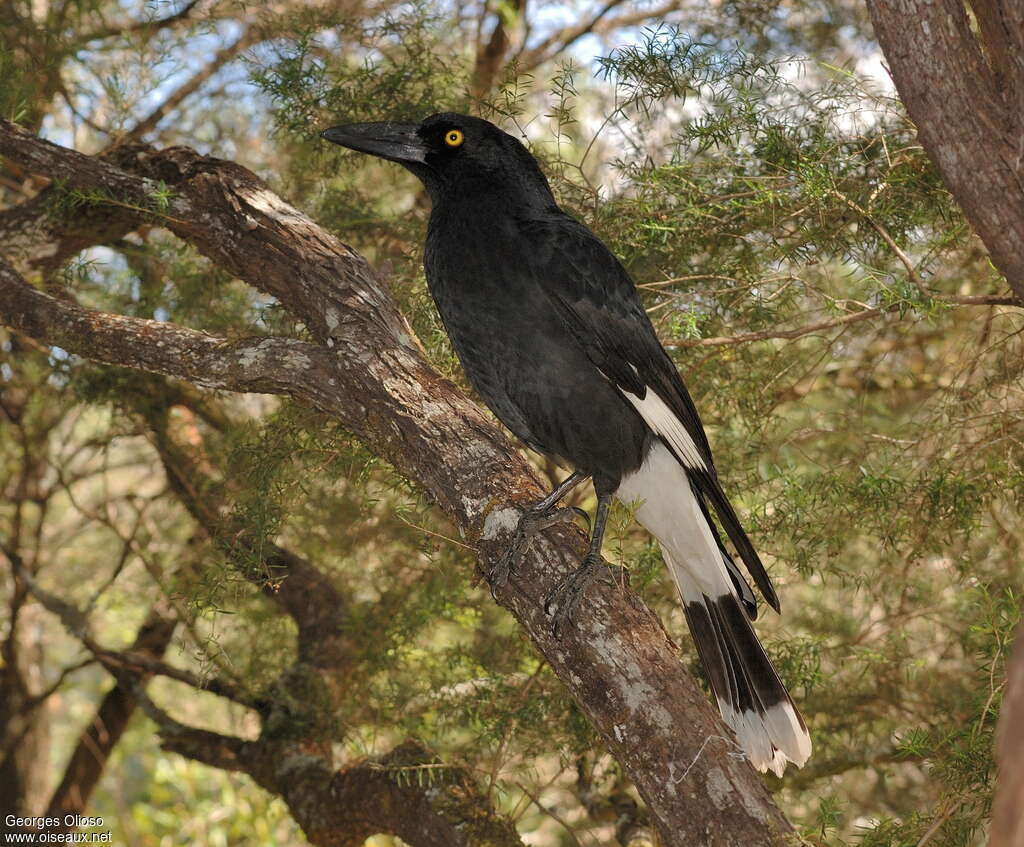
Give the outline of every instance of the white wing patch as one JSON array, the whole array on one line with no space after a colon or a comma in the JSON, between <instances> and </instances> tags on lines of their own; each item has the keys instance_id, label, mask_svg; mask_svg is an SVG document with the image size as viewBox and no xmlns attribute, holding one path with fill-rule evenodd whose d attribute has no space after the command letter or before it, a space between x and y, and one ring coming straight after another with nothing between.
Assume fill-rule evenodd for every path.
<instances>
[{"instance_id":1,"label":"white wing patch","mask_svg":"<svg viewBox=\"0 0 1024 847\"><path fill-rule=\"evenodd\" d=\"M688 468L707 471L708 467L694 441L684 425L653 389L648 386L645 397L641 399L628 390L623 390L623 394L637 410L651 429L667 443Z\"/></svg>"}]
</instances>

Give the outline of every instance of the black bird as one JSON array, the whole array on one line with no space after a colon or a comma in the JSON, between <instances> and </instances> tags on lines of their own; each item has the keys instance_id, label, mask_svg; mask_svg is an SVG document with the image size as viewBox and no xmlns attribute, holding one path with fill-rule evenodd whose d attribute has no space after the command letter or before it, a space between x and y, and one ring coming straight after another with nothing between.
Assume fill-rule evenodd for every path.
<instances>
[{"instance_id":1,"label":"black bird","mask_svg":"<svg viewBox=\"0 0 1024 847\"><path fill-rule=\"evenodd\" d=\"M552 493L522 516L512 547L492 577L492 585L505 581L537 532L574 514L558 502L576 485L591 477L599 500L589 552L580 567L552 596L557 624L569 619L601 561L602 539L611 498L638 505L635 516L657 538L682 600L690 630L722 714L756 768L782 773L788 760L802 766L812 747L805 725L749 624L756 615L756 599L727 550L709 513L713 509L738 555L769 604L778 612L780 604L768 576L721 486L697 410L673 363L659 342L628 273L603 243L585 226L559 209L536 160L518 140L483 119L452 113L434 114L417 125L388 122L336 126L321 133L330 142L402 164L422 181L433 202L424 252L427 280L442 319L471 384L498 418L529 447L575 469Z\"/></svg>"}]
</instances>

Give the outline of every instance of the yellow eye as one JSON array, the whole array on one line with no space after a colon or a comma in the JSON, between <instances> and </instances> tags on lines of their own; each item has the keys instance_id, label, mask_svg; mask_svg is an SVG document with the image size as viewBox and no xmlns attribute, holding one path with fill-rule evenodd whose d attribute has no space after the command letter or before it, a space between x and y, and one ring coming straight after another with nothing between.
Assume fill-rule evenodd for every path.
<instances>
[{"instance_id":1,"label":"yellow eye","mask_svg":"<svg viewBox=\"0 0 1024 847\"><path fill-rule=\"evenodd\" d=\"M451 129L444 135L444 140L447 145L451 147L458 147L464 142L464 134L459 129Z\"/></svg>"}]
</instances>

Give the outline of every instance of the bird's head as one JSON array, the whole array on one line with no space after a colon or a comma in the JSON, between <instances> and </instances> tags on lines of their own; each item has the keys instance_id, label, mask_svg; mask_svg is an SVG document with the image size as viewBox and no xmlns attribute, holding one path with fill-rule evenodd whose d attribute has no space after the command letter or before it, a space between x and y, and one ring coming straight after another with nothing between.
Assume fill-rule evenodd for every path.
<instances>
[{"instance_id":1,"label":"bird's head","mask_svg":"<svg viewBox=\"0 0 1024 847\"><path fill-rule=\"evenodd\" d=\"M440 113L428 117L418 124L387 122L364 123L336 126L321 132L322 137L341 146L402 164L422 181L435 202L491 195L519 204L527 203L548 206L555 203L548 184L532 155L518 140L486 120L456 113Z\"/></svg>"}]
</instances>

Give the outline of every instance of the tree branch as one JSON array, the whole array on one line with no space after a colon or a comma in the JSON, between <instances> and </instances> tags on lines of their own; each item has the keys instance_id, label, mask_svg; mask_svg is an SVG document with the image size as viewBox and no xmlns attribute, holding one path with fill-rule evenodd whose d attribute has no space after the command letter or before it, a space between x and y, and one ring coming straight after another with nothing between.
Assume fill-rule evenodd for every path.
<instances>
[{"instance_id":1,"label":"tree branch","mask_svg":"<svg viewBox=\"0 0 1024 847\"><path fill-rule=\"evenodd\" d=\"M33 198L0 212L0 242L3 246L2 253L18 272L31 278L38 274L45 277L64 265L73 255L90 246L115 242L139 225L137 212L107 205L90 205L77 208L74 214L60 214L61 189L51 186L44 189ZM133 162L146 148L125 145L101 155L104 160L116 165Z\"/></svg>"},{"instance_id":2,"label":"tree branch","mask_svg":"<svg viewBox=\"0 0 1024 847\"><path fill-rule=\"evenodd\" d=\"M178 11L162 19L153 19L137 21L127 21L117 24L110 25L86 33L76 38L78 44L85 44L92 41L144 32L150 35L160 30L171 27L188 19L193 9L199 4L200 0L190 0Z\"/></svg>"},{"instance_id":3,"label":"tree branch","mask_svg":"<svg viewBox=\"0 0 1024 847\"><path fill-rule=\"evenodd\" d=\"M57 617L69 634L78 639L87 650L115 677L129 671L137 678L145 678L157 674L185 683L196 689L210 692L255 710L262 709L265 704L250 697L231 683L221 679L211 678L205 680L186 670L170 666L154 656L152 646L160 642L156 637L175 621L159 610L152 612L136 638L144 646L127 651L116 651L104 647L94 638L87 613L66 600L42 588L34 576L25 569L18 558L5 551L16 572L25 582L31 595L49 612Z\"/></svg>"},{"instance_id":4,"label":"tree branch","mask_svg":"<svg viewBox=\"0 0 1024 847\"><path fill-rule=\"evenodd\" d=\"M316 368L332 358L323 348L293 339L270 337L257 337L230 341L163 322L89 310L43 293L31 287L4 260L0 258L0 314L5 324L38 340L101 362L146 370L184 379L206 388L234 391L297 395L308 403L315 388L308 382L309 368Z\"/></svg>"},{"instance_id":5,"label":"tree branch","mask_svg":"<svg viewBox=\"0 0 1024 847\"><path fill-rule=\"evenodd\" d=\"M790 329L777 329L757 331L730 336L720 336L692 339L671 340L664 343L679 347L710 347L729 346L773 339L795 339L826 330L848 325L870 319L899 310L900 304L896 303L890 306L865 309L838 317L821 321ZM1024 305L1020 299L1014 296L986 295L942 295L930 294L931 299L950 305L992 306L998 305L1019 307Z\"/></svg>"},{"instance_id":6,"label":"tree branch","mask_svg":"<svg viewBox=\"0 0 1024 847\"><path fill-rule=\"evenodd\" d=\"M189 726L178 721L154 703L131 672L119 672L119 682L130 689L140 708L157 726L160 733L163 748L216 768L231 771L247 771L242 758L245 753L258 748L257 742L250 742L243 739Z\"/></svg>"},{"instance_id":7,"label":"tree branch","mask_svg":"<svg viewBox=\"0 0 1024 847\"><path fill-rule=\"evenodd\" d=\"M479 48L475 59L472 83L472 92L475 97L482 98L492 89L503 64L511 43L509 29L520 21L526 10L526 0L512 0L507 3L500 3L496 12L496 22L486 43Z\"/></svg>"},{"instance_id":8,"label":"tree branch","mask_svg":"<svg viewBox=\"0 0 1024 847\"><path fill-rule=\"evenodd\" d=\"M51 796L46 816L63 818L67 815L79 815L83 813L111 754L124 732L137 704L130 687L117 682L104 697L93 716L79 738L65 768L62 780ZM170 616L159 606L154 606L139 630L131 649L132 653L158 661L170 643L177 624L176 618Z\"/></svg>"},{"instance_id":9,"label":"tree branch","mask_svg":"<svg viewBox=\"0 0 1024 847\"><path fill-rule=\"evenodd\" d=\"M1008 104L1018 102L1023 92L1019 88L1024 80L1024 16L1019 3L1005 0L968 0L974 12L989 64L992 69L995 86Z\"/></svg>"},{"instance_id":10,"label":"tree branch","mask_svg":"<svg viewBox=\"0 0 1024 847\"><path fill-rule=\"evenodd\" d=\"M157 384L144 391L145 399L138 410L153 434L154 442L172 490L205 533L222 549L241 575L255 585L293 619L298 630L298 659L336 678L343 678L353 651L344 627L349 603L326 575L307 559L264 539L258 544L247 529L225 522L225 503L213 493L216 489L210 477L173 438L167 413L173 399L165 384ZM260 564L253 568L254 559Z\"/></svg>"},{"instance_id":11,"label":"tree branch","mask_svg":"<svg viewBox=\"0 0 1024 847\"><path fill-rule=\"evenodd\" d=\"M187 671L170 666L159 660L171 638L177 621L155 609L140 630L132 649L123 653L102 648L93 640L85 614L64 600L41 588L31 575L19 570L33 596L82 642L117 680L77 745L61 783L51 799L48 814L60 817L82 811L110 755L137 705L158 725L164 749L221 769L246 772L267 789L281 796L313 845L359 845L376 832L391 832L415 847L480 847L522 847L514 826L494 810L469 775L457 768L444 765L418 744L406 743L382 759L332 773L325 759L311 754L303 741L279 741L266 731L256 742L184 725L154 703L143 688L152 674L160 674L257 709L258 705L219 679L205 682Z\"/></svg>"},{"instance_id":12,"label":"tree branch","mask_svg":"<svg viewBox=\"0 0 1024 847\"><path fill-rule=\"evenodd\" d=\"M609 18L609 13L622 4L625 0L606 0L605 4L589 19L565 27L550 34L534 46L524 51L517 57L520 70L524 72L530 71L561 53L581 38L590 33L601 34L639 25L647 21L659 21L667 14L680 8L678 0L671 0L654 9L632 12L628 12Z\"/></svg>"},{"instance_id":13,"label":"tree branch","mask_svg":"<svg viewBox=\"0 0 1024 847\"><path fill-rule=\"evenodd\" d=\"M720 336L697 339L685 339L666 342L679 347L709 347L728 346L772 339L794 339L825 330L858 322L882 315L892 309L872 308L840 317L817 322L789 330L767 330L745 333L734 336Z\"/></svg>"},{"instance_id":14,"label":"tree branch","mask_svg":"<svg viewBox=\"0 0 1024 847\"><path fill-rule=\"evenodd\" d=\"M154 130L161 120L176 108L188 97L195 92L220 69L234 59L244 50L260 40L255 28L249 25L233 43L219 50L205 66L169 95L162 103L130 129L115 139L117 145L138 141L145 135Z\"/></svg>"}]
</instances>

